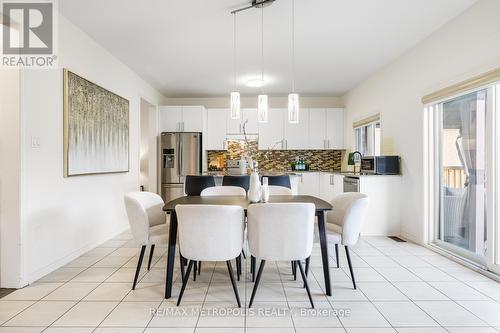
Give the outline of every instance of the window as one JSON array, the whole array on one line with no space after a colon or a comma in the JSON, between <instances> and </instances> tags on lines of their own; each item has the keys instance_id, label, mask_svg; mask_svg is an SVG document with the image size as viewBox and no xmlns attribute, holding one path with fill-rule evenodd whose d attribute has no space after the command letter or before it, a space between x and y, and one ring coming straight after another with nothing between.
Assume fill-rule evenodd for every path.
<instances>
[{"instance_id":1,"label":"window","mask_svg":"<svg viewBox=\"0 0 500 333\"><path fill-rule=\"evenodd\" d=\"M354 128L355 140L355 150L360 152L364 156L379 156L381 153L381 125L379 120L377 120Z\"/></svg>"}]
</instances>

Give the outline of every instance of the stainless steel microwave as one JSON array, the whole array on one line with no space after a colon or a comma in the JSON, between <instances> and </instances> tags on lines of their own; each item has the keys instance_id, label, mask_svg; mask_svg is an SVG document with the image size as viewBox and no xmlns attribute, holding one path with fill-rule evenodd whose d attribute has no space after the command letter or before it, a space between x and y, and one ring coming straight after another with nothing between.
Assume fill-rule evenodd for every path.
<instances>
[{"instance_id":1,"label":"stainless steel microwave","mask_svg":"<svg viewBox=\"0 0 500 333\"><path fill-rule=\"evenodd\" d=\"M361 173L384 175L395 175L400 173L400 156L368 156L361 158Z\"/></svg>"}]
</instances>

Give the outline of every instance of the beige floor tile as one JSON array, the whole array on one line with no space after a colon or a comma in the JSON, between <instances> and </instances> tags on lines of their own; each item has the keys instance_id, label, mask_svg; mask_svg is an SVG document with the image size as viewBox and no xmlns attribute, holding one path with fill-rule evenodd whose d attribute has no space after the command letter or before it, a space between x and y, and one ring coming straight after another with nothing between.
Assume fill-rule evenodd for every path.
<instances>
[{"instance_id":1,"label":"beige floor tile","mask_svg":"<svg viewBox=\"0 0 500 333\"><path fill-rule=\"evenodd\" d=\"M35 301L6 301L0 300L0 325L7 321L25 309L35 303L33 302Z\"/></svg>"},{"instance_id":2,"label":"beige floor tile","mask_svg":"<svg viewBox=\"0 0 500 333\"><path fill-rule=\"evenodd\" d=\"M2 300L39 300L41 299L61 286L64 283L43 283L37 282L33 284L17 290L4 297Z\"/></svg>"},{"instance_id":3,"label":"beige floor tile","mask_svg":"<svg viewBox=\"0 0 500 333\"><path fill-rule=\"evenodd\" d=\"M314 302L315 308L311 308L310 302L289 302L290 307L295 328L296 327L342 327L342 326L339 320L336 316L332 307L328 302Z\"/></svg>"},{"instance_id":4,"label":"beige floor tile","mask_svg":"<svg viewBox=\"0 0 500 333\"><path fill-rule=\"evenodd\" d=\"M45 328L46 327L0 327L0 333L38 333L42 332Z\"/></svg>"},{"instance_id":5,"label":"beige floor tile","mask_svg":"<svg viewBox=\"0 0 500 333\"><path fill-rule=\"evenodd\" d=\"M89 327L97 327L104 319L118 304L118 302L79 302L54 323L52 326Z\"/></svg>"},{"instance_id":6,"label":"beige floor tile","mask_svg":"<svg viewBox=\"0 0 500 333\"><path fill-rule=\"evenodd\" d=\"M116 268L101 268L91 267L81 273L72 280L72 282L102 282L108 278L110 276L116 271Z\"/></svg>"},{"instance_id":7,"label":"beige floor tile","mask_svg":"<svg viewBox=\"0 0 500 333\"><path fill-rule=\"evenodd\" d=\"M261 302L255 301L246 318L246 327L256 327L269 328L274 327L293 328L293 322L290 310L286 302Z\"/></svg>"},{"instance_id":8,"label":"beige floor tile","mask_svg":"<svg viewBox=\"0 0 500 333\"><path fill-rule=\"evenodd\" d=\"M375 302L373 303L393 327L431 327L438 326L440 325L411 301L403 302L395 301L397 302Z\"/></svg>"},{"instance_id":9,"label":"beige floor tile","mask_svg":"<svg viewBox=\"0 0 500 333\"><path fill-rule=\"evenodd\" d=\"M146 283L140 282L142 283L137 284L135 290L130 290L130 291L125 298L124 301L159 301L159 302L163 301L165 292L165 283ZM131 284L129 284L129 289L131 288Z\"/></svg>"},{"instance_id":10,"label":"beige floor tile","mask_svg":"<svg viewBox=\"0 0 500 333\"><path fill-rule=\"evenodd\" d=\"M157 308L160 304L160 302L122 302L112 311L100 326L105 327L146 327L153 316Z\"/></svg>"},{"instance_id":11,"label":"beige floor tile","mask_svg":"<svg viewBox=\"0 0 500 333\"><path fill-rule=\"evenodd\" d=\"M66 282L71 280L72 279L80 273L86 269L82 267L62 267L49 274L37 281L42 282Z\"/></svg>"},{"instance_id":12,"label":"beige floor tile","mask_svg":"<svg viewBox=\"0 0 500 333\"><path fill-rule=\"evenodd\" d=\"M51 324L77 303L73 302L51 301L40 301L25 310L4 324L6 326L47 326Z\"/></svg>"},{"instance_id":13,"label":"beige floor tile","mask_svg":"<svg viewBox=\"0 0 500 333\"><path fill-rule=\"evenodd\" d=\"M178 308L176 305L176 300L172 299L173 300L164 300L150 323L148 327L184 327L193 328L196 326L202 307L200 302L182 302Z\"/></svg>"},{"instance_id":14,"label":"beige floor tile","mask_svg":"<svg viewBox=\"0 0 500 333\"><path fill-rule=\"evenodd\" d=\"M134 279L136 271L136 269L132 268L120 268L117 270L106 279L106 282L130 282L132 283ZM146 272L143 268L140 272L139 276L139 280L141 280L145 273Z\"/></svg>"},{"instance_id":15,"label":"beige floor tile","mask_svg":"<svg viewBox=\"0 0 500 333\"><path fill-rule=\"evenodd\" d=\"M231 303L221 302L206 302L203 306L203 310L200 315L198 320L197 327L244 327L245 323L245 308L238 308L236 302Z\"/></svg>"},{"instance_id":16,"label":"beige floor tile","mask_svg":"<svg viewBox=\"0 0 500 333\"><path fill-rule=\"evenodd\" d=\"M119 301L123 300L126 295L130 292L132 287L132 283L110 283L104 282L87 295L84 299L86 301Z\"/></svg>"},{"instance_id":17,"label":"beige floor tile","mask_svg":"<svg viewBox=\"0 0 500 333\"><path fill-rule=\"evenodd\" d=\"M333 308L338 311L338 315L341 322L344 327L365 327L369 328L378 327L390 327L390 324L386 320L379 312L373 304L369 302L331 302Z\"/></svg>"},{"instance_id":18,"label":"beige floor tile","mask_svg":"<svg viewBox=\"0 0 500 333\"><path fill-rule=\"evenodd\" d=\"M43 300L53 300L51 301L57 300L78 301L85 297L88 294L100 284L97 282L68 282L46 296Z\"/></svg>"},{"instance_id":19,"label":"beige floor tile","mask_svg":"<svg viewBox=\"0 0 500 333\"><path fill-rule=\"evenodd\" d=\"M46 329L48 330L43 331L43 333L91 333L94 331L95 327L50 327Z\"/></svg>"}]
</instances>

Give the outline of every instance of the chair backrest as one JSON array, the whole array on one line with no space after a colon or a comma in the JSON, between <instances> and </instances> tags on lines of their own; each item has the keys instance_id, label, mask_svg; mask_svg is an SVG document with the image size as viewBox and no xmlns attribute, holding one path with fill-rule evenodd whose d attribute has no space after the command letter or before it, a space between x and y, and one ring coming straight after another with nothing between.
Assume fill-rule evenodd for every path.
<instances>
[{"instance_id":1,"label":"chair backrest","mask_svg":"<svg viewBox=\"0 0 500 333\"><path fill-rule=\"evenodd\" d=\"M271 185L277 186L281 186L286 187L291 189L291 184L289 175L278 175L274 176L262 176L268 178L268 185L273 186Z\"/></svg>"},{"instance_id":2,"label":"chair backrest","mask_svg":"<svg viewBox=\"0 0 500 333\"><path fill-rule=\"evenodd\" d=\"M204 189L200 194L202 196L240 196L244 197L246 196L246 192L245 191L242 187L234 186L216 186L212 187L209 187Z\"/></svg>"},{"instance_id":3,"label":"chair backrest","mask_svg":"<svg viewBox=\"0 0 500 333\"><path fill-rule=\"evenodd\" d=\"M186 195L191 196L199 196L202 190L206 188L215 186L215 180L213 176L201 176L187 175L185 181L185 191Z\"/></svg>"},{"instance_id":4,"label":"chair backrest","mask_svg":"<svg viewBox=\"0 0 500 333\"><path fill-rule=\"evenodd\" d=\"M178 221L178 228L180 251L183 257L191 260L202 261L225 261L234 259L240 254L243 246L244 234L244 210L239 206L209 205L176 205L176 210Z\"/></svg>"},{"instance_id":5,"label":"chair backrest","mask_svg":"<svg viewBox=\"0 0 500 333\"><path fill-rule=\"evenodd\" d=\"M149 234L149 228L156 225L166 223L166 216L163 210L164 203L161 197L155 193L147 192L133 192L125 194L124 199L125 206L132 234L135 241L142 245L148 244Z\"/></svg>"},{"instance_id":6,"label":"chair backrest","mask_svg":"<svg viewBox=\"0 0 500 333\"><path fill-rule=\"evenodd\" d=\"M224 176L223 178L222 185L225 186L237 186L241 187L247 191L248 191L249 187L250 180L249 176Z\"/></svg>"},{"instance_id":7,"label":"chair backrest","mask_svg":"<svg viewBox=\"0 0 500 333\"><path fill-rule=\"evenodd\" d=\"M248 207L247 213L248 243L251 254L258 258L266 260L280 260L287 261L304 259L310 256L313 244L313 236L315 212L315 206L311 203L266 203L264 204L253 204Z\"/></svg>"},{"instance_id":8,"label":"chair backrest","mask_svg":"<svg viewBox=\"0 0 500 333\"><path fill-rule=\"evenodd\" d=\"M270 185L269 188L269 194L272 195L291 195L293 194L291 189L287 187L282 186Z\"/></svg>"},{"instance_id":9,"label":"chair backrest","mask_svg":"<svg viewBox=\"0 0 500 333\"><path fill-rule=\"evenodd\" d=\"M333 210L328 212L327 213L327 222L342 227L342 245L353 246L358 240L364 219L364 215L366 211L369 200L366 194L355 192L341 194L335 197L332 201Z\"/></svg>"}]
</instances>

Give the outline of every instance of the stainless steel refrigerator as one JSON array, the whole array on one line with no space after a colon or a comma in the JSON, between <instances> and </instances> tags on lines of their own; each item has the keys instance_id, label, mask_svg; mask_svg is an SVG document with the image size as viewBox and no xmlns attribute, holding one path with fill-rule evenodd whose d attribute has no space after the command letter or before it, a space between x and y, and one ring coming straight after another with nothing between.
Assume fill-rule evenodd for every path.
<instances>
[{"instance_id":1,"label":"stainless steel refrigerator","mask_svg":"<svg viewBox=\"0 0 500 333\"><path fill-rule=\"evenodd\" d=\"M200 175L202 167L202 134L197 132L163 132L160 136L160 153L161 169L162 197L165 202L175 199L184 195L184 183L187 175Z\"/></svg>"}]
</instances>

